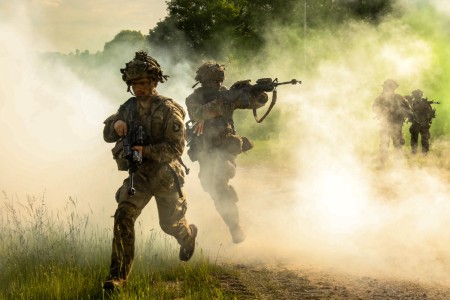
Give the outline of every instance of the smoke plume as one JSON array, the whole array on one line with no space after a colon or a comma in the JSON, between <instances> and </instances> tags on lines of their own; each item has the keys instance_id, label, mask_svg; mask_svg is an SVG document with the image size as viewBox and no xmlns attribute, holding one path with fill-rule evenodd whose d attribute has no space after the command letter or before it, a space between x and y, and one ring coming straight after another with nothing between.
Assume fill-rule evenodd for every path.
<instances>
[{"instance_id":1,"label":"smoke plume","mask_svg":"<svg viewBox=\"0 0 450 300\"><path fill-rule=\"evenodd\" d=\"M199 227L198 245L208 255L221 261L280 263L297 267L312 265L368 274L389 274L396 277L444 282L449 279L450 255L447 250L450 239L448 211L450 202L449 175L448 102L448 88L443 80L450 65L444 58L450 42L444 24L448 24L448 12L438 13L429 5L424 13L418 1L405 8L402 18L384 20L379 26L357 23L348 23L337 28L311 31L306 28L273 27L273 32L267 32L268 45L247 66L232 66L226 84L242 79L273 76L281 80L300 79L303 85L279 87L276 111L280 112L278 139L268 142L266 154L259 152L260 160L253 164L246 163L247 154L238 159L238 175L232 181L240 197L239 203L242 224L249 236L243 244L234 245L209 196L201 190L198 178L198 166L182 156L191 168L185 187L189 203L187 219ZM94 83L88 85L65 65L43 63L33 49L35 43L46 43L35 36L27 21L26 10L18 9L0 23L1 48L0 123L3 130L0 182L0 190L19 200L30 194L44 194L50 206L57 209L70 197L77 198L81 209L93 210L99 222L109 228L115 207L114 194L127 174L117 171L108 146L102 139L103 120L118 109L118 104L130 97L124 91L114 99L108 99ZM371 110L372 103L381 90L381 85L387 77L399 82L398 92L404 96L419 87L431 98L444 103L437 107L437 117L432 126L431 152L427 157L410 155L408 125L403 129L406 142L402 154L390 152L390 161L385 168L378 168L378 124ZM184 105L184 99L191 91L195 68L199 62L166 60L162 51L154 55L171 79L159 87L160 94L172 97ZM138 226L145 230L159 227L155 205L153 200L140 217ZM414 20L427 15L429 35L420 31ZM277 155L283 155L283 166L275 166L270 160ZM247 157L258 154L257 146ZM252 118L250 111L244 118L250 122ZM444 2L433 1L437 8Z\"/></svg>"}]
</instances>

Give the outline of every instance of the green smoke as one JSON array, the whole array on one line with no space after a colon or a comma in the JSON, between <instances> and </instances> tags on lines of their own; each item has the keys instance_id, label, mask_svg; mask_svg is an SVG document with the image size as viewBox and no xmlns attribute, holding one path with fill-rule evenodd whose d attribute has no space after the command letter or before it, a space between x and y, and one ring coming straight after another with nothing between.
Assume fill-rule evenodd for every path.
<instances>
[{"instance_id":1,"label":"green smoke","mask_svg":"<svg viewBox=\"0 0 450 300\"><path fill-rule=\"evenodd\" d=\"M441 105L434 105L437 112L437 117L434 122L432 128L432 133L436 136L449 134L450 130L449 120L447 116L450 111L450 91L448 85L448 78L450 78L450 37L449 33L450 23L450 18L444 14L440 13L430 4L423 3L419 2L408 11L404 18L404 22L416 32L419 38L426 42L432 49L432 65L426 73L421 89L424 91L426 96L432 100L441 102Z\"/></svg>"},{"instance_id":2,"label":"green smoke","mask_svg":"<svg viewBox=\"0 0 450 300\"><path fill-rule=\"evenodd\" d=\"M376 24L362 20L348 19L339 24L332 20L328 23L322 21L321 26L308 26L316 17L305 12L304 26L299 26L298 19L295 23L270 26L265 35L266 45L255 52L251 61L244 62L231 59L230 64L239 63L239 67L231 67L229 78L239 79L244 73L247 78L255 79L264 76L280 77L280 81L294 78L303 80L303 85L299 88L280 88L277 108L292 112L294 106L300 103L298 123L293 126L303 127L308 126L313 118L322 118L322 123L334 115L342 115L332 127L340 127L341 131L351 131L355 144L369 142L375 150L378 136L371 107L375 98L381 91L381 83L388 78L394 78L399 84L398 93L405 95L416 89L420 88L430 100L439 101L441 105L435 105L437 116L431 128L432 138L437 138L450 134L449 121L447 117L449 110L449 92L446 85L446 78L450 78L450 41L448 33L449 23L448 18L435 10L432 6L420 4L406 6L396 5L393 13L386 15ZM267 130L293 127L290 121L280 118L278 127L272 125L259 130ZM408 123L404 127L405 138L409 138ZM250 118L242 118L239 122L255 122ZM281 116L272 114L272 119Z\"/></svg>"}]
</instances>

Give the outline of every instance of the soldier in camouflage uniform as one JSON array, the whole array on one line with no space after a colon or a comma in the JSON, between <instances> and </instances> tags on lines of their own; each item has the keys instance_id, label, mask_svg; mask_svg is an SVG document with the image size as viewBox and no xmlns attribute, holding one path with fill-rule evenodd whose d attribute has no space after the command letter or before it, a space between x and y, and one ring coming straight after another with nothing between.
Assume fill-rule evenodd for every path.
<instances>
[{"instance_id":1,"label":"soldier in camouflage uniform","mask_svg":"<svg viewBox=\"0 0 450 300\"><path fill-rule=\"evenodd\" d=\"M414 90L411 94L411 98L412 116L408 119L412 123L409 129L411 136L411 145L412 153L415 154L418 148L418 139L420 134L421 138L422 152L425 156L429 150L429 142L431 135L429 130L432 122L432 120L435 116L435 110L431 106L430 102L425 98L423 98L423 91L419 90Z\"/></svg>"},{"instance_id":2,"label":"soldier in camouflage uniform","mask_svg":"<svg viewBox=\"0 0 450 300\"><path fill-rule=\"evenodd\" d=\"M255 109L264 106L268 99L267 94L260 92L248 95L235 88L232 101L221 99L218 95L223 91L229 91L222 84L225 78L225 66L212 62L208 62L200 66L196 73L195 80L202 85L186 98L187 109L191 121L196 123L193 127L192 138L189 143L188 155L192 161L198 161L200 166L199 178L204 191L210 194L217 210L228 227L234 243L241 243L245 238L245 234L240 224L237 204L238 196L233 186L229 185L229 180L235 176L236 168L236 155L249 150L254 146L248 139L237 134L234 124L233 115L235 109ZM242 86L250 83L246 81L235 83L230 90L237 86Z\"/></svg>"},{"instance_id":3,"label":"soldier in camouflage uniform","mask_svg":"<svg viewBox=\"0 0 450 300\"><path fill-rule=\"evenodd\" d=\"M125 179L123 184L116 193L116 200L118 204L114 217L114 224L111 262L109 274L104 284L104 289L112 289L120 287L125 283L133 265L135 236L134 227L135 222L143 209L154 195L159 217L159 224L164 232L176 238L180 246L179 258L183 261L188 261L194 252L197 229L195 225L188 225L185 215L187 207L186 198L181 188L184 182L184 173L180 164L185 144L184 109L172 99L159 95L156 89L158 82L164 82L168 76L164 75L158 63L144 51L136 53L135 59L126 64L125 68L121 69L122 77L134 96L121 105L117 113L106 119L103 133L105 142L120 142L130 129L129 124L131 119L143 127L145 135L143 146L134 146L133 150L138 151L142 158L142 163L134 175L135 195L130 195L128 191L130 178ZM116 157L120 170L123 163L119 153Z\"/></svg>"},{"instance_id":4,"label":"soldier in camouflage uniform","mask_svg":"<svg viewBox=\"0 0 450 300\"><path fill-rule=\"evenodd\" d=\"M375 100L372 107L380 123L381 128L380 131L380 148L381 164L384 164L387 158L389 145L391 138L395 149L400 151L405 142L402 132L403 123L410 114L410 107L404 97L394 92L398 86L397 82L391 79L387 79L383 84L383 92Z\"/></svg>"}]
</instances>

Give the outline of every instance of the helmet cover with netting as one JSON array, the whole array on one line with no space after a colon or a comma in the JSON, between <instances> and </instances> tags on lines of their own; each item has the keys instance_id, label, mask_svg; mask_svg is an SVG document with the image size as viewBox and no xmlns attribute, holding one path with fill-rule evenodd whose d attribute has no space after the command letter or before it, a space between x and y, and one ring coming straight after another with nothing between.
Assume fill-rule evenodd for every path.
<instances>
[{"instance_id":1,"label":"helmet cover with netting","mask_svg":"<svg viewBox=\"0 0 450 300\"><path fill-rule=\"evenodd\" d=\"M210 61L204 63L200 66L196 72L196 75L195 80L201 83L209 81L221 81L223 82L225 78L225 69L224 65L219 64L215 62Z\"/></svg>"},{"instance_id":2,"label":"helmet cover with netting","mask_svg":"<svg viewBox=\"0 0 450 300\"><path fill-rule=\"evenodd\" d=\"M125 64L125 68L119 69L122 74L122 78L127 84L129 86L131 85L131 81L141 78L151 78L162 83L168 79L169 75L164 75L160 66L156 60L152 57L148 55L145 51L140 51L135 53L135 56L133 60Z\"/></svg>"},{"instance_id":3,"label":"helmet cover with netting","mask_svg":"<svg viewBox=\"0 0 450 300\"><path fill-rule=\"evenodd\" d=\"M423 91L422 91L419 89L412 91L412 96L416 98L421 98L423 95L424 94Z\"/></svg>"}]
</instances>

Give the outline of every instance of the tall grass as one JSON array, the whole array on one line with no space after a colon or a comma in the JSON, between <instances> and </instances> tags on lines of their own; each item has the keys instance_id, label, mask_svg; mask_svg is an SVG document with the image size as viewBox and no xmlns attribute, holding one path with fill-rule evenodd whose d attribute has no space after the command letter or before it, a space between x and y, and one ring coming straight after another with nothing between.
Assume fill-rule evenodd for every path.
<instances>
[{"instance_id":1,"label":"tall grass","mask_svg":"<svg viewBox=\"0 0 450 300\"><path fill-rule=\"evenodd\" d=\"M188 264L178 261L178 247L172 238L155 230L148 232L141 230L139 235L139 224L137 224L136 257L134 268L127 286L120 291L109 293L103 292L102 283L108 272L112 233L112 229L102 229L91 222L93 212L81 215L77 213L77 200L69 198L63 210L56 213L47 207L44 194L40 197L28 196L25 203L12 198L3 191L0 209L0 299L235 299L235 294L220 290L219 276L227 272L225 267L210 262L200 248Z\"/></svg>"}]
</instances>

